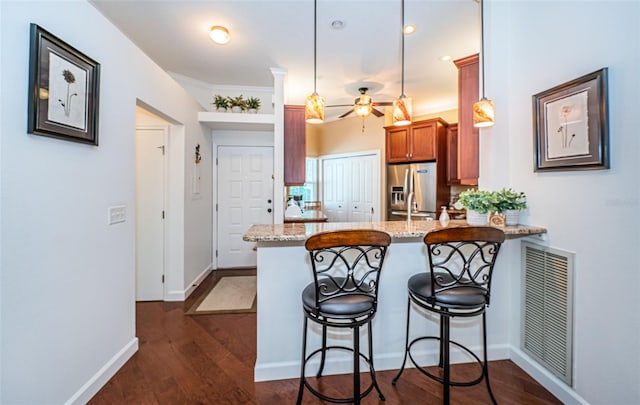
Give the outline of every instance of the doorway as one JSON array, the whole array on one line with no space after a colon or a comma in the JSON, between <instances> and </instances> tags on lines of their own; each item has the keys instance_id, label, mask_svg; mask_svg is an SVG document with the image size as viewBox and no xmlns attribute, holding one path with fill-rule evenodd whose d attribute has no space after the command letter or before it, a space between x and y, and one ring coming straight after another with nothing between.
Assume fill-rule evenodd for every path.
<instances>
[{"instance_id":1,"label":"doorway","mask_svg":"<svg viewBox=\"0 0 640 405\"><path fill-rule=\"evenodd\" d=\"M265 146L218 146L217 151L218 178L216 211L217 217L217 242L216 255L218 268L256 267L257 257L253 244L243 241L242 237L252 224L273 224L273 147Z\"/></svg>"},{"instance_id":2,"label":"doorway","mask_svg":"<svg viewBox=\"0 0 640 405\"><path fill-rule=\"evenodd\" d=\"M166 148L169 132L169 125L137 125L135 141L136 181L135 193L136 263L136 301L150 301L163 300L165 296L164 286L165 272L165 228L164 224L165 210L165 196L166 180L165 176L166 158Z\"/></svg>"}]
</instances>

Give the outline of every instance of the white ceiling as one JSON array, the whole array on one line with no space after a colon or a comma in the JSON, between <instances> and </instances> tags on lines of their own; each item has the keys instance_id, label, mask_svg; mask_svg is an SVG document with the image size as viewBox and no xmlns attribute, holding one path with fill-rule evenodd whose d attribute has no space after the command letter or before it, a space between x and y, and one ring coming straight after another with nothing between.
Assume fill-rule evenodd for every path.
<instances>
[{"instance_id":1,"label":"white ceiling","mask_svg":"<svg viewBox=\"0 0 640 405\"><path fill-rule=\"evenodd\" d=\"M269 67L287 68L286 103L303 104L306 97L313 92L313 0L91 0L92 4L112 22L162 68L203 82L220 85L274 86ZM325 98L327 105L352 103L363 83L367 83L374 101L390 101L401 94L401 0L317 0L317 92ZM423 114L457 108L457 71L452 62L444 62L439 59L446 54L456 59L478 52L480 45L480 5L472 0L405 0L405 24L415 24L417 31L405 38L405 95L414 99L414 113ZM209 39L208 32L212 25L224 25L231 31L231 41L225 45L216 45ZM345 108L327 108L327 119L343 114ZM333 20L343 20L344 28L337 30L330 27Z\"/></svg>"}]
</instances>

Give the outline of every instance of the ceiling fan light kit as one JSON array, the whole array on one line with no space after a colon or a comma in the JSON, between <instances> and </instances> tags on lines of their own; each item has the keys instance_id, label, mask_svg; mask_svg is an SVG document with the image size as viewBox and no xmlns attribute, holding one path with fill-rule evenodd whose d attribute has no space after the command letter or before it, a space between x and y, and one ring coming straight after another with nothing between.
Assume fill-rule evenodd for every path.
<instances>
[{"instance_id":1,"label":"ceiling fan light kit","mask_svg":"<svg viewBox=\"0 0 640 405\"><path fill-rule=\"evenodd\" d=\"M495 121L495 106L493 101L486 98L485 95L485 75L484 62L485 58L484 45L484 1L480 0L481 18L481 59L482 81L482 98L473 105L473 126L478 128L494 126Z\"/></svg>"},{"instance_id":2,"label":"ceiling fan light kit","mask_svg":"<svg viewBox=\"0 0 640 405\"><path fill-rule=\"evenodd\" d=\"M314 92L309 96L307 98L305 106L305 119L307 123L314 124L318 124L324 122L324 111L325 105L324 98L319 95L316 90L317 74L316 75L317 63L317 0L314 0Z\"/></svg>"},{"instance_id":3,"label":"ceiling fan light kit","mask_svg":"<svg viewBox=\"0 0 640 405\"><path fill-rule=\"evenodd\" d=\"M401 78L401 95L393 101L393 126L403 126L411 124L412 116L412 99L405 96L404 89L404 65L405 43L405 35L404 28L405 30L404 13L404 0L401 0L401 53L402 57L401 64L402 64L401 69L402 73Z\"/></svg>"}]
</instances>

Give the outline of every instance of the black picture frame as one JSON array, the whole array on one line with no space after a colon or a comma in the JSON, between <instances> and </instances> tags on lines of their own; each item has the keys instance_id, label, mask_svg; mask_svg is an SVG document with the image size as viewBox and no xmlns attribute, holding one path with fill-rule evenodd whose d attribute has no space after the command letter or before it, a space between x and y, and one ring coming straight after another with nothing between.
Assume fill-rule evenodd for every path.
<instances>
[{"instance_id":1,"label":"black picture frame","mask_svg":"<svg viewBox=\"0 0 640 405\"><path fill-rule=\"evenodd\" d=\"M100 79L100 64L37 25L32 23L30 27L29 99L28 112L28 133L98 146L99 83Z\"/></svg>"},{"instance_id":2,"label":"black picture frame","mask_svg":"<svg viewBox=\"0 0 640 405\"><path fill-rule=\"evenodd\" d=\"M601 69L537 94L533 95L534 159L534 172L609 169L608 99L607 67Z\"/></svg>"}]
</instances>

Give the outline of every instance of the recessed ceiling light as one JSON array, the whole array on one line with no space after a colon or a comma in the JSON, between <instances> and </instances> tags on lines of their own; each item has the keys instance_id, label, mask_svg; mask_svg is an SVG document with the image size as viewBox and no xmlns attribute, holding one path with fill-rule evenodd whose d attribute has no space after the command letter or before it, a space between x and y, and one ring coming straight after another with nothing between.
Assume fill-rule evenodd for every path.
<instances>
[{"instance_id":1,"label":"recessed ceiling light","mask_svg":"<svg viewBox=\"0 0 640 405\"><path fill-rule=\"evenodd\" d=\"M213 26L210 31L210 37L215 43L220 44L226 44L230 39L230 35L228 29L222 26Z\"/></svg>"},{"instance_id":2,"label":"recessed ceiling light","mask_svg":"<svg viewBox=\"0 0 640 405\"><path fill-rule=\"evenodd\" d=\"M344 21L340 20L334 20L333 22L332 20L331 27L336 30L344 28Z\"/></svg>"},{"instance_id":3,"label":"recessed ceiling light","mask_svg":"<svg viewBox=\"0 0 640 405\"><path fill-rule=\"evenodd\" d=\"M409 35L415 32L416 30L416 26L412 24L411 24L404 26L404 33L407 35Z\"/></svg>"},{"instance_id":4,"label":"recessed ceiling light","mask_svg":"<svg viewBox=\"0 0 640 405\"><path fill-rule=\"evenodd\" d=\"M439 60L444 61L449 61L453 58L449 55L445 55L439 58L441 59Z\"/></svg>"}]
</instances>

